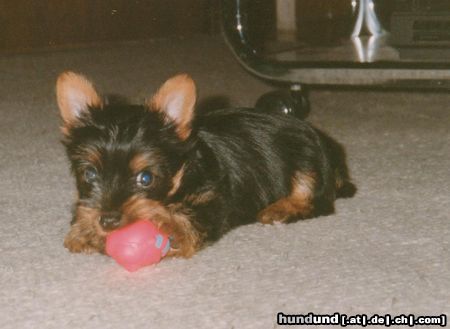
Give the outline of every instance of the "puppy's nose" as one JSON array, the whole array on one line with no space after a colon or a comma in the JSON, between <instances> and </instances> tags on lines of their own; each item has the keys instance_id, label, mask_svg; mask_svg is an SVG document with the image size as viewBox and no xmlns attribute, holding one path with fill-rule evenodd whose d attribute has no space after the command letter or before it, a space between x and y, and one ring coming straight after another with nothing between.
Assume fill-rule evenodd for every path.
<instances>
[{"instance_id":1,"label":"puppy's nose","mask_svg":"<svg viewBox=\"0 0 450 329\"><path fill-rule=\"evenodd\" d=\"M109 212L101 214L100 221L99 221L102 228L106 230L112 230L118 227L120 223L120 219L121 215L119 212Z\"/></svg>"}]
</instances>

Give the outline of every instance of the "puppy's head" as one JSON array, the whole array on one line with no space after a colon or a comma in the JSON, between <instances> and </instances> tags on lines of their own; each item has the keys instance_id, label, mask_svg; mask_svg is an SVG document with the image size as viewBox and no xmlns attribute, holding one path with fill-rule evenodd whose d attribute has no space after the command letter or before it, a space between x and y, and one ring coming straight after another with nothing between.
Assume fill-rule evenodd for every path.
<instances>
[{"instance_id":1,"label":"puppy's head","mask_svg":"<svg viewBox=\"0 0 450 329\"><path fill-rule=\"evenodd\" d=\"M76 180L78 196L74 221L82 219L92 221L97 227L100 235L136 220L146 218L162 222L167 214L163 201L175 193L179 186L183 173L183 164L190 147L191 124L196 100L196 90L193 81L186 75L179 75L167 80L145 105L110 104L100 97L93 85L86 77L70 72L64 72L57 80L57 100L63 122L63 140Z\"/></svg>"}]
</instances>

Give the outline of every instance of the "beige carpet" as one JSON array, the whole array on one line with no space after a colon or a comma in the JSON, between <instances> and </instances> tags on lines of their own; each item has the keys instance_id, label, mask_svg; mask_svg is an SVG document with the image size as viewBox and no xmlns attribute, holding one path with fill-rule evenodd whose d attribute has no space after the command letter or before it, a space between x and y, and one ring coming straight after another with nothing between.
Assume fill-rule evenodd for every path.
<instances>
[{"instance_id":1,"label":"beige carpet","mask_svg":"<svg viewBox=\"0 0 450 329\"><path fill-rule=\"evenodd\" d=\"M101 48L19 55L5 55L0 57L0 315L0 328L276 328L276 313L305 314L309 313L384 314L449 315L450 306L450 94L361 91L316 91L311 94L313 109L309 119L342 142L347 148L350 169L360 190L353 199L337 201L337 214L287 225L265 226L256 224L236 229L191 259L170 259L132 274L126 272L107 257L69 254L61 245L69 226L71 205L75 192L63 149L59 142L59 122L54 96L54 81L58 73L66 69L80 71L94 78L100 90L123 94L137 101L151 94L164 79L178 72L188 72L197 82L201 97L226 96L234 105L249 106L263 93L273 88L248 74L235 60L220 38L197 37L189 39L172 39Z\"/></svg>"}]
</instances>

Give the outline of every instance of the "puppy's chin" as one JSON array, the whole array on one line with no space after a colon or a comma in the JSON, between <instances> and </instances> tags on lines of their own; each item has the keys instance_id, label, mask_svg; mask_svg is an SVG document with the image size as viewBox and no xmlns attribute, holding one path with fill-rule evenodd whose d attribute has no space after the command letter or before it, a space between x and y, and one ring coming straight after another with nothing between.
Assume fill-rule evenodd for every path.
<instances>
[{"instance_id":1,"label":"puppy's chin","mask_svg":"<svg viewBox=\"0 0 450 329\"><path fill-rule=\"evenodd\" d=\"M99 227L98 234L101 236L106 236L110 233L114 231L122 228L126 226L126 225L121 224L116 227L112 228L103 228L100 224Z\"/></svg>"}]
</instances>

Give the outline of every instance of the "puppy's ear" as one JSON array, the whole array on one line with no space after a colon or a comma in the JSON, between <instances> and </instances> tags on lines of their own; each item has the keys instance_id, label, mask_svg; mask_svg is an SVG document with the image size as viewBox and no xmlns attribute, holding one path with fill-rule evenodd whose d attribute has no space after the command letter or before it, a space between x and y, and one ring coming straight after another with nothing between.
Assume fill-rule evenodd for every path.
<instances>
[{"instance_id":1,"label":"puppy's ear","mask_svg":"<svg viewBox=\"0 0 450 329\"><path fill-rule=\"evenodd\" d=\"M194 109L196 101L196 86L192 79L187 74L180 74L166 81L152 98L147 103L152 111L163 112L168 122L175 123L176 131L180 139L184 140L191 134L191 123L194 113Z\"/></svg>"},{"instance_id":2,"label":"puppy's ear","mask_svg":"<svg viewBox=\"0 0 450 329\"><path fill-rule=\"evenodd\" d=\"M58 77L56 87L57 101L62 119L63 119L65 128L70 127L77 122L82 115L87 112L90 107L102 107L102 99L100 98L93 85L86 77L72 72L68 71L63 73Z\"/></svg>"}]
</instances>

